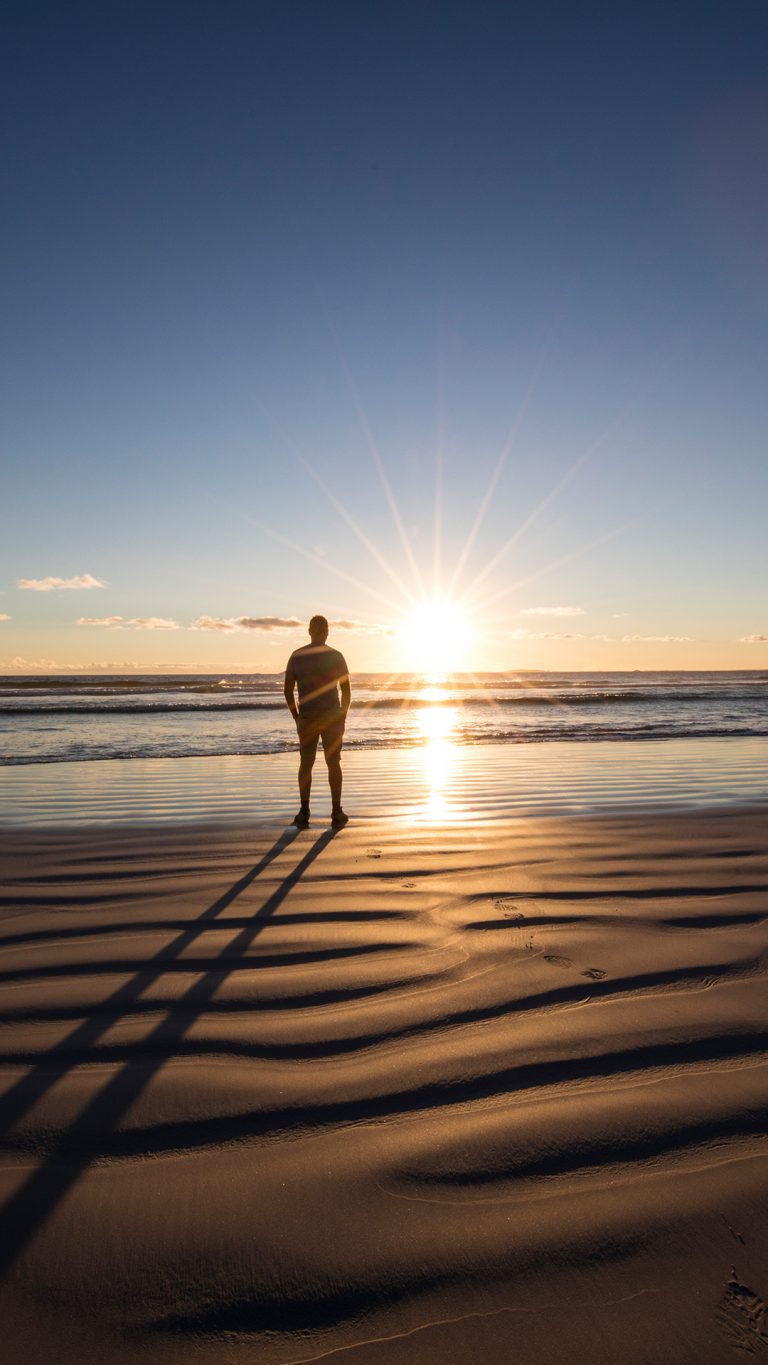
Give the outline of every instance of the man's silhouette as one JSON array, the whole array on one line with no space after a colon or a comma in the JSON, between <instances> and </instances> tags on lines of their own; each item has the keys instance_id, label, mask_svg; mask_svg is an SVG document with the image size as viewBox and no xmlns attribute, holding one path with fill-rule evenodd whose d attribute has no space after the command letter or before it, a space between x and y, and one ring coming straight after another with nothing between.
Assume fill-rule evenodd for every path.
<instances>
[{"instance_id":1,"label":"man's silhouette","mask_svg":"<svg viewBox=\"0 0 768 1365\"><path fill-rule=\"evenodd\" d=\"M349 820L341 806L342 776L340 757L346 717L350 705L351 691L347 665L341 653L326 644L329 626L325 617L316 614L309 622L310 644L299 648L291 655L286 668L284 690L286 701L297 726L300 747L299 788L301 806L293 822L300 829L309 825L310 811L309 802L313 768L319 739L322 739L332 800L332 827L341 829ZM294 693L298 688L298 706Z\"/></svg>"}]
</instances>

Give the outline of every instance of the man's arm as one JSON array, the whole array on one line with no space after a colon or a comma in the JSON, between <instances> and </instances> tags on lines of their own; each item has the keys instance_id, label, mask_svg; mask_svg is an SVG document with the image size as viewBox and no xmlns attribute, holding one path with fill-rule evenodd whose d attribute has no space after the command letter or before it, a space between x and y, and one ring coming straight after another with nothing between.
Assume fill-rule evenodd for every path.
<instances>
[{"instance_id":1,"label":"man's arm","mask_svg":"<svg viewBox=\"0 0 768 1365\"><path fill-rule=\"evenodd\" d=\"M340 667L341 671L338 679L340 690L342 714L346 717L351 701L351 687L348 669L345 658L340 655Z\"/></svg>"},{"instance_id":2,"label":"man's arm","mask_svg":"<svg viewBox=\"0 0 768 1365\"><path fill-rule=\"evenodd\" d=\"M289 659L285 674L284 687L284 694L286 702L294 720L298 720L298 709L296 705L294 693L296 685L296 680L292 665L292 660Z\"/></svg>"}]
</instances>

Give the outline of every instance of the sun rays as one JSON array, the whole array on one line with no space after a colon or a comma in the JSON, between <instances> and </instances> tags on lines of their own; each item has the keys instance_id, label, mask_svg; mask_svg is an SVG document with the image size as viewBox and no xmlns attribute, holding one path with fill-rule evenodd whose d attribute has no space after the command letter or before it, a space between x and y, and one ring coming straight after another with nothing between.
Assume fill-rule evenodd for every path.
<instances>
[{"instance_id":1,"label":"sun rays","mask_svg":"<svg viewBox=\"0 0 768 1365\"><path fill-rule=\"evenodd\" d=\"M484 644L502 635L509 619L502 605L531 584L617 537L624 528L614 525L574 543L536 563L535 554L522 563L524 543L534 527L551 534L552 520L545 515L617 432L648 386L644 383L572 462L526 507L519 495L511 502L518 514L502 542L491 530L479 538L491 512L504 497L505 512L509 512L510 498L501 492L514 468L512 454L520 444L523 422L532 405L542 370L562 321L559 316L542 345L504 439L473 508L467 507L466 530L458 545L446 533L446 509L450 485L447 474L443 385L438 395L434 449L433 507L426 517L421 506L415 519L407 501L399 501L350 365L339 347L339 360L365 453L373 468L380 493L378 503L388 511L396 543L386 548L358 509L354 513L314 462L299 448L261 402L259 406L273 432L377 570L372 575L360 571L360 560L351 564L341 542L331 554L284 534L279 527L250 516L242 506L234 510L262 532L323 574L328 573L366 595L379 609L369 626L391 636L390 657L398 674L417 673L436 686L454 673L463 673L468 682L483 665ZM408 529L416 518L422 525L417 544ZM516 573L504 573L505 561L513 557Z\"/></svg>"},{"instance_id":2,"label":"sun rays","mask_svg":"<svg viewBox=\"0 0 768 1365\"><path fill-rule=\"evenodd\" d=\"M388 624L399 642L398 672L419 673L438 681L454 671L472 675L476 667L476 648L485 633L502 625L496 605L548 573L575 560L619 534L622 527L610 527L599 535L501 584L492 580L505 558L524 541L525 536L573 481L614 431L621 417L608 424L596 439L568 468L531 508L523 510L516 528L500 546L496 544L469 576L482 525L494 501L535 384L531 382L491 473L459 551L448 557L444 531L445 472L442 429L437 431L431 544L426 548L431 564L419 564L381 454L347 364L342 362L361 427L361 431L402 551L395 560L383 550L308 459L293 447L279 426L270 418L272 427L335 512L388 581L394 596L363 575L347 571L337 560L320 556L304 545L291 541L273 527L259 525L263 532L311 562L362 591L388 609ZM424 585L431 576L431 591Z\"/></svg>"}]
</instances>

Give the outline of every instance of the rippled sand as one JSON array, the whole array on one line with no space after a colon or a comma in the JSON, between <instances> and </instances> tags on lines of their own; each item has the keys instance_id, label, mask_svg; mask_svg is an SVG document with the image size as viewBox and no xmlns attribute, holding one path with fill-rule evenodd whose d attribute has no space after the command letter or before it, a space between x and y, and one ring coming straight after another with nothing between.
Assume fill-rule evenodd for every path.
<instances>
[{"instance_id":1,"label":"rippled sand","mask_svg":"<svg viewBox=\"0 0 768 1365\"><path fill-rule=\"evenodd\" d=\"M766 810L724 810L422 824L402 818L300 833L244 824L7 830L0 836L3 870L0 993L4 1215L2 1329L8 1359L49 1362L378 1362L724 1362L768 1354L768 1047Z\"/></svg>"}]
</instances>

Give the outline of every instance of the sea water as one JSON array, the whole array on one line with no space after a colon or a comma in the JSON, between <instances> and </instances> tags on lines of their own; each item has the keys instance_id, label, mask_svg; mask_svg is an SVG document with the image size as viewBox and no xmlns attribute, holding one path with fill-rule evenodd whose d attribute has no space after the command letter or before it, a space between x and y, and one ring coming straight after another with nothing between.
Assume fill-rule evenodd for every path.
<instances>
[{"instance_id":1,"label":"sea water","mask_svg":"<svg viewBox=\"0 0 768 1365\"><path fill-rule=\"evenodd\" d=\"M442 678L375 674L353 675L353 706L347 722L345 749L417 748L437 740L459 746L540 744L548 741L591 742L768 737L768 673L764 670L717 672L541 672L457 674ZM277 754L295 748L295 728L283 699L281 674L10 677L0 678L0 762L7 765L85 760Z\"/></svg>"}]
</instances>

